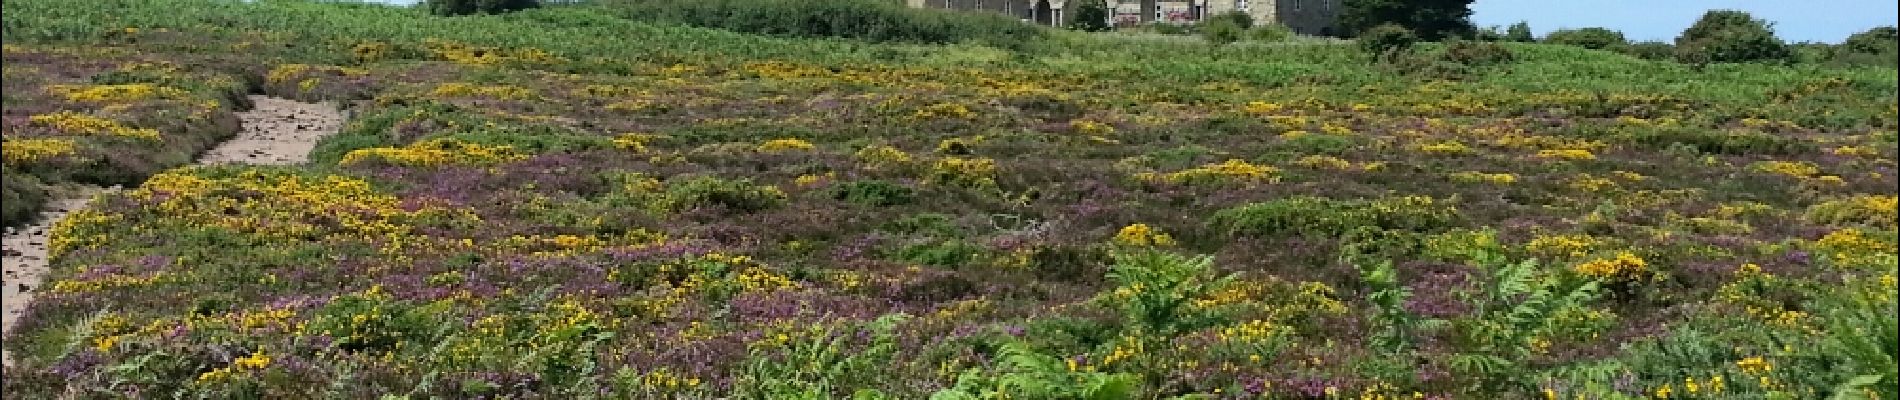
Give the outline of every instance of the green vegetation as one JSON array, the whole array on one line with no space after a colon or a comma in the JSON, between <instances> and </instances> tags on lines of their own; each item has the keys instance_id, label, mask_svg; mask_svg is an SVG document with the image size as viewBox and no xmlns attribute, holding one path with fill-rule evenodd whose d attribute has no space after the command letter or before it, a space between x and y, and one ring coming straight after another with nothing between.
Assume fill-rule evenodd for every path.
<instances>
[{"instance_id":1,"label":"green vegetation","mask_svg":"<svg viewBox=\"0 0 1900 400\"><path fill-rule=\"evenodd\" d=\"M1621 32L1599 27L1591 27L1576 29L1561 29L1547 34L1543 42L1548 43L1575 46L1590 49L1614 49L1627 44L1627 40Z\"/></svg>"},{"instance_id":2,"label":"green vegetation","mask_svg":"<svg viewBox=\"0 0 1900 400\"><path fill-rule=\"evenodd\" d=\"M996 17L811 0L595 3L447 17L418 8L302 1L14 0L0 17L5 42L4 206L11 223L68 183L132 182L50 230L51 274L4 343L15 362L0 393L4 398L1228 398L1893 398L1900 242L1895 213L1899 78L1890 64L1849 62L1833 53L1877 54L1892 35L1876 30L1848 44L1810 47L1799 61L1679 63L1649 44L1593 49L1544 43L1422 39L1465 37L1444 20L1467 2L1426 13L1410 7L1350 42L1307 40L1222 44L1162 35L1051 30ZM343 104L354 117L302 166L173 168L230 131L250 92ZM1007 21L1014 31L974 29Z\"/></svg>"},{"instance_id":3,"label":"green vegetation","mask_svg":"<svg viewBox=\"0 0 1900 400\"><path fill-rule=\"evenodd\" d=\"M1388 24L1397 25L1412 31L1424 40L1434 41L1446 38L1471 37L1477 30L1469 21L1471 0L1441 0L1419 1L1384 0L1344 0L1338 22L1342 29L1354 36L1361 36L1379 26Z\"/></svg>"}]
</instances>

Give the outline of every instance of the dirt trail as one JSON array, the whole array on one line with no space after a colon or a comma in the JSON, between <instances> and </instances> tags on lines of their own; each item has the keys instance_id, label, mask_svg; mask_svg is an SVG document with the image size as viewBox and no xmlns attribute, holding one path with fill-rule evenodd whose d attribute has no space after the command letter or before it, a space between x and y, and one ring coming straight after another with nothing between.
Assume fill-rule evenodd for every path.
<instances>
[{"instance_id":1,"label":"dirt trail","mask_svg":"<svg viewBox=\"0 0 1900 400\"><path fill-rule=\"evenodd\" d=\"M253 110L237 113L243 125L237 137L221 144L203 154L196 163L200 165L235 164L267 165L290 165L304 163L318 140L339 130L344 118L333 105L301 102L265 96L251 96L254 106ZM95 196L110 189L87 187L70 196L50 201L37 223L5 231L2 249L4 273L4 297L4 333L11 334L17 319L35 294L42 290L43 278L48 269L48 245L51 228L72 211L85 207ZM4 355L5 365L12 366L11 356Z\"/></svg>"}]
</instances>

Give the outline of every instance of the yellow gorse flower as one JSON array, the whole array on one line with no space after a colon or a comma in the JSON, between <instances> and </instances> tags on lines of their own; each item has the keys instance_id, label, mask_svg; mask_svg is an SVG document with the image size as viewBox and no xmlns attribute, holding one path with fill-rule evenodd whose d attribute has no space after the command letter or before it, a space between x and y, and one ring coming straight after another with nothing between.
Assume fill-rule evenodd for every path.
<instances>
[{"instance_id":1,"label":"yellow gorse flower","mask_svg":"<svg viewBox=\"0 0 1900 400\"><path fill-rule=\"evenodd\" d=\"M1171 246L1175 244L1171 236L1145 224L1138 223L1129 225L1120 229L1114 239L1115 243L1137 246Z\"/></svg>"}]
</instances>

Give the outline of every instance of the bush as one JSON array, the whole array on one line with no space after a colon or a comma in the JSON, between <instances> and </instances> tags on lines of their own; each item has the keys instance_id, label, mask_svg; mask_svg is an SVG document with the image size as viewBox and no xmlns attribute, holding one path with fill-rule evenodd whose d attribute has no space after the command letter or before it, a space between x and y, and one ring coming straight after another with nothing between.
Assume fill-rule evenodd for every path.
<instances>
[{"instance_id":1,"label":"bush","mask_svg":"<svg viewBox=\"0 0 1900 400\"><path fill-rule=\"evenodd\" d=\"M1827 56L1828 60L1836 64L1894 66L1900 59L1895 56L1900 55L1900 29L1889 26L1874 28L1848 37L1841 45L1833 47Z\"/></svg>"},{"instance_id":2,"label":"bush","mask_svg":"<svg viewBox=\"0 0 1900 400\"><path fill-rule=\"evenodd\" d=\"M0 226L13 226L26 222L34 217L46 200L46 192L45 188L38 179L26 173L9 170L0 175Z\"/></svg>"},{"instance_id":3,"label":"bush","mask_svg":"<svg viewBox=\"0 0 1900 400\"><path fill-rule=\"evenodd\" d=\"M1386 230L1401 230L1427 232L1452 227L1460 218L1456 209L1428 197L1414 196L1365 200L1337 200L1307 196L1298 196L1265 202L1252 203L1216 212L1207 223L1214 229L1229 235L1242 236L1279 236L1340 237L1363 226Z\"/></svg>"},{"instance_id":4,"label":"bush","mask_svg":"<svg viewBox=\"0 0 1900 400\"><path fill-rule=\"evenodd\" d=\"M1849 36L1841 45L1840 50L1847 52L1873 54L1883 54L1896 52L1896 48L1900 48L1900 29L1892 26L1882 26Z\"/></svg>"},{"instance_id":5,"label":"bush","mask_svg":"<svg viewBox=\"0 0 1900 400\"><path fill-rule=\"evenodd\" d=\"M1387 55L1408 50L1420 39L1410 30L1397 25L1388 24L1371 28L1362 33L1357 39L1360 48L1376 57L1386 57Z\"/></svg>"},{"instance_id":6,"label":"bush","mask_svg":"<svg viewBox=\"0 0 1900 400\"><path fill-rule=\"evenodd\" d=\"M838 186L834 191L833 195L835 199L857 204L872 206L890 206L908 204L914 201L915 196L914 191L910 188L882 180L869 180L848 183Z\"/></svg>"},{"instance_id":7,"label":"bush","mask_svg":"<svg viewBox=\"0 0 1900 400\"><path fill-rule=\"evenodd\" d=\"M1674 47L1668 43L1657 41L1646 41L1634 43L1614 49L1618 52L1642 59L1653 60L1668 60L1672 58L1674 54Z\"/></svg>"},{"instance_id":8,"label":"bush","mask_svg":"<svg viewBox=\"0 0 1900 400\"><path fill-rule=\"evenodd\" d=\"M1289 40L1295 36L1294 32L1289 28L1283 25L1277 24L1269 24L1253 28L1249 33L1252 40L1264 42L1279 42Z\"/></svg>"},{"instance_id":9,"label":"bush","mask_svg":"<svg viewBox=\"0 0 1900 400\"><path fill-rule=\"evenodd\" d=\"M1762 61L1787 61L1793 55L1788 45L1775 36L1768 22L1754 18L1745 12L1730 10L1711 10L1703 15L1696 23L1687 29L1675 41L1678 61L1694 64Z\"/></svg>"},{"instance_id":10,"label":"bush","mask_svg":"<svg viewBox=\"0 0 1900 400\"><path fill-rule=\"evenodd\" d=\"M1470 21L1472 0L1405 1L1401 0L1343 0L1337 22L1342 29L1356 37L1369 34L1380 25L1397 25L1412 31L1414 35L1428 41L1436 41L1452 37L1471 37L1477 30Z\"/></svg>"},{"instance_id":11,"label":"bush","mask_svg":"<svg viewBox=\"0 0 1900 400\"><path fill-rule=\"evenodd\" d=\"M1627 40L1621 32L1598 27L1576 29L1564 29L1551 32L1544 40L1545 43L1575 46L1591 49L1608 49L1626 44Z\"/></svg>"},{"instance_id":12,"label":"bush","mask_svg":"<svg viewBox=\"0 0 1900 400\"><path fill-rule=\"evenodd\" d=\"M784 204L786 200L786 195L773 186L754 185L750 180L727 180L714 177L701 177L668 186L663 196L656 200L655 208L669 212L683 211L704 206L721 206L729 210L744 212L753 212L775 208Z\"/></svg>"},{"instance_id":13,"label":"bush","mask_svg":"<svg viewBox=\"0 0 1900 400\"><path fill-rule=\"evenodd\" d=\"M1476 67L1495 65L1508 63L1514 59L1514 55L1507 49L1499 44L1487 42L1454 40L1447 43L1443 57L1446 61Z\"/></svg>"},{"instance_id":14,"label":"bush","mask_svg":"<svg viewBox=\"0 0 1900 400\"><path fill-rule=\"evenodd\" d=\"M999 14L909 8L894 2L879 0L612 0L606 7L622 18L645 21L678 23L755 34L806 37L835 37L884 42L952 43L975 41L1001 47L1019 46L1041 35L1039 28Z\"/></svg>"},{"instance_id":15,"label":"bush","mask_svg":"<svg viewBox=\"0 0 1900 400\"><path fill-rule=\"evenodd\" d=\"M1238 22L1231 19L1224 18L1208 20L1200 27L1202 36L1209 42L1216 45L1221 45L1235 42L1241 40L1245 34L1247 28L1243 26Z\"/></svg>"},{"instance_id":16,"label":"bush","mask_svg":"<svg viewBox=\"0 0 1900 400\"><path fill-rule=\"evenodd\" d=\"M481 14L499 14L539 7L539 0L428 0L427 5L429 11L437 15L450 16Z\"/></svg>"},{"instance_id":17,"label":"bush","mask_svg":"<svg viewBox=\"0 0 1900 400\"><path fill-rule=\"evenodd\" d=\"M1108 21L1110 11L1106 3L1099 0L1080 1L1067 23L1068 28L1082 31L1095 32L1109 31L1112 27Z\"/></svg>"},{"instance_id":18,"label":"bush","mask_svg":"<svg viewBox=\"0 0 1900 400\"><path fill-rule=\"evenodd\" d=\"M1534 42L1536 40L1527 22L1519 22L1508 27L1502 40L1514 42Z\"/></svg>"},{"instance_id":19,"label":"bush","mask_svg":"<svg viewBox=\"0 0 1900 400\"><path fill-rule=\"evenodd\" d=\"M1255 22L1252 16L1244 12L1238 11L1230 11L1217 14L1207 17L1205 23L1222 22L1230 22L1237 26L1243 30L1250 29L1254 27Z\"/></svg>"}]
</instances>

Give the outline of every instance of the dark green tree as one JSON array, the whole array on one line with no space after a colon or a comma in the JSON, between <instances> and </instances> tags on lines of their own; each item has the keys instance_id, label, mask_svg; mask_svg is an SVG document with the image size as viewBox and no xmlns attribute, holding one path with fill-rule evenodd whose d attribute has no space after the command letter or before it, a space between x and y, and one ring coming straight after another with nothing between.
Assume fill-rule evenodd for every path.
<instances>
[{"instance_id":1,"label":"dark green tree","mask_svg":"<svg viewBox=\"0 0 1900 400\"><path fill-rule=\"evenodd\" d=\"M539 0L428 0L426 4L428 9L436 15L449 16L479 14L498 14L539 7Z\"/></svg>"},{"instance_id":2,"label":"dark green tree","mask_svg":"<svg viewBox=\"0 0 1900 400\"><path fill-rule=\"evenodd\" d=\"M1392 24L1403 27L1413 32L1422 40L1435 41L1450 37L1471 37L1477 29L1470 20L1472 0L1344 0L1343 9L1338 18L1339 25L1348 33L1355 36L1379 25Z\"/></svg>"},{"instance_id":3,"label":"dark green tree","mask_svg":"<svg viewBox=\"0 0 1900 400\"><path fill-rule=\"evenodd\" d=\"M1504 37L1505 41L1518 42L1533 42L1536 40L1532 31L1527 22L1519 22L1509 26L1506 30Z\"/></svg>"},{"instance_id":4,"label":"dark green tree","mask_svg":"<svg viewBox=\"0 0 1900 400\"><path fill-rule=\"evenodd\" d=\"M1775 35L1769 22L1755 18L1746 12L1733 10L1710 10L1675 39L1678 61L1694 64L1760 61L1785 61L1794 57L1790 47Z\"/></svg>"},{"instance_id":5,"label":"dark green tree","mask_svg":"<svg viewBox=\"0 0 1900 400\"><path fill-rule=\"evenodd\" d=\"M1100 0L1085 0L1079 2L1066 25L1072 29L1093 32L1109 31L1111 27L1108 22L1109 10L1105 2Z\"/></svg>"},{"instance_id":6,"label":"dark green tree","mask_svg":"<svg viewBox=\"0 0 1900 400\"><path fill-rule=\"evenodd\" d=\"M1900 29L1892 26L1884 26L1875 28L1849 36L1841 45L1842 50L1849 52L1872 54L1883 54L1893 52L1900 47Z\"/></svg>"},{"instance_id":7,"label":"dark green tree","mask_svg":"<svg viewBox=\"0 0 1900 400\"><path fill-rule=\"evenodd\" d=\"M1409 50L1418 39L1414 33L1403 27L1393 24L1385 24L1365 30L1356 40L1361 49L1379 59L1387 59Z\"/></svg>"},{"instance_id":8,"label":"dark green tree","mask_svg":"<svg viewBox=\"0 0 1900 400\"><path fill-rule=\"evenodd\" d=\"M1576 29L1561 29L1547 34L1544 43L1567 45L1593 49L1611 49L1625 45L1627 41L1625 37L1621 32L1599 27L1591 27Z\"/></svg>"}]
</instances>

